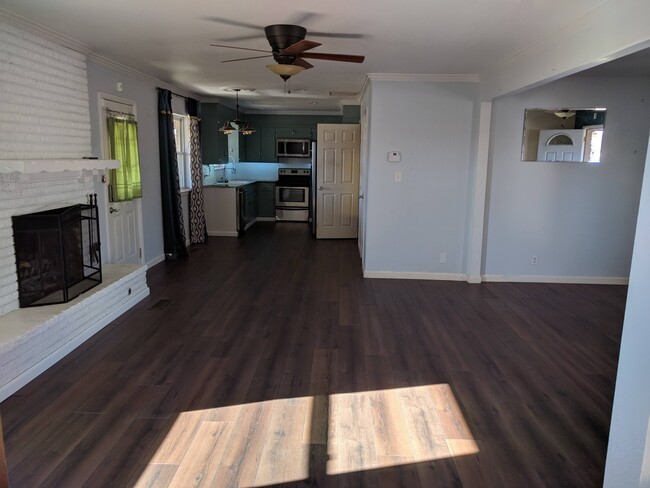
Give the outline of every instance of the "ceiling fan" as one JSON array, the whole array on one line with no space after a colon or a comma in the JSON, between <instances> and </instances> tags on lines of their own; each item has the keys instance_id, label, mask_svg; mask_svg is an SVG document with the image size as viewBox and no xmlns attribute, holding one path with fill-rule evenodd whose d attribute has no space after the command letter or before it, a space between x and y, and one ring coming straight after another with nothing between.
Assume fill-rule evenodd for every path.
<instances>
[{"instance_id":1,"label":"ceiling fan","mask_svg":"<svg viewBox=\"0 0 650 488\"><path fill-rule=\"evenodd\" d=\"M344 62L363 63L365 56L343 54L306 52L321 45L321 43L305 39L307 31L303 26L288 24L275 24L264 27L264 33L271 47L271 51L243 47L219 44L212 44L210 46L264 53L264 55L225 60L221 62L236 62L267 57L273 57L277 64L266 65L268 69L277 74L286 81L290 77L299 73L305 69L309 69L314 66L304 59L314 59Z\"/></svg>"}]
</instances>

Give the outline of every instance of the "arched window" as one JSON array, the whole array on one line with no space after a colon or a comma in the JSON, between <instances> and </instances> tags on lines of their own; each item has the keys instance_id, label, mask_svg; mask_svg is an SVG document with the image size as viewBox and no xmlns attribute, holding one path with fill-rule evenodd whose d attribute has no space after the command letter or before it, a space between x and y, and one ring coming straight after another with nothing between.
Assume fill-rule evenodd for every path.
<instances>
[{"instance_id":1,"label":"arched window","mask_svg":"<svg viewBox=\"0 0 650 488\"><path fill-rule=\"evenodd\" d=\"M555 134L548 140L547 145L574 145L573 140L568 136L564 134Z\"/></svg>"}]
</instances>

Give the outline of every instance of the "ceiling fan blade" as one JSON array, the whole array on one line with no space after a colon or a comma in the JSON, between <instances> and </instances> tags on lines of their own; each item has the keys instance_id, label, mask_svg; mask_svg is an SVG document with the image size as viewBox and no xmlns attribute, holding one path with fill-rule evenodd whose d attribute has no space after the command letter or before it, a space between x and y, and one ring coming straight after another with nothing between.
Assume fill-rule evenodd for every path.
<instances>
[{"instance_id":1,"label":"ceiling fan blade","mask_svg":"<svg viewBox=\"0 0 650 488\"><path fill-rule=\"evenodd\" d=\"M273 56L271 55L273 54L267 54L267 55L242 58L225 60L221 61L223 63L235 62L240 61L256 59L264 58Z\"/></svg>"},{"instance_id":2,"label":"ceiling fan blade","mask_svg":"<svg viewBox=\"0 0 650 488\"><path fill-rule=\"evenodd\" d=\"M298 12L285 22L288 24L293 24L300 25L309 24L312 19L323 15L318 13L312 12Z\"/></svg>"},{"instance_id":3,"label":"ceiling fan blade","mask_svg":"<svg viewBox=\"0 0 650 488\"><path fill-rule=\"evenodd\" d=\"M336 61L344 62L361 63L365 60L365 56L353 55L338 54L328 53L303 53L299 55L301 58L316 59Z\"/></svg>"},{"instance_id":4,"label":"ceiling fan blade","mask_svg":"<svg viewBox=\"0 0 650 488\"><path fill-rule=\"evenodd\" d=\"M203 17L204 20L220 23L233 26L240 27L249 28L263 31L264 27L248 23L238 21L220 17L209 16L207 17Z\"/></svg>"},{"instance_id":5,"label":"ceiling fan blade","mask_svg":"<svg viewBox=\"0 0 650 488\"><path fill-rule=\"evenodd\" d=\"M223 42L239 42L258 39L264 39L264 36L265 37L263 33L259 33L259 34L248 35L242 36L236 36L224 38L220 38L216 40Z\"/></svg>"},{"instance_id":6,"label":"ceiling fan blade","mask_svg":"<svg viewBox=\"0 0 650 488\"><path fill-rule=\"evenodd\" d=\"M354 33L337 33L319 32L309 31L308 33L310 37L338 38L347 39L362 39L366 37L364 34Z\"/></svg>"},{"instance_id":7,"label":"ceiling fan blade","mask_svg":"<svg viewBox=\"0 0 650 488\"><path fill-rule=\"evenodd\" d=\"M217 47L227 48L232 49L245 50L249 51L267 53L267 54L271 52L272 51L256 49L242 47L226 45L216 44L210 44L210 46Z\"/></svg>"},{"instance_id":8,"label":"ceiling fan blade","mask_svg":"<svg viewBox=\"0 0 650 488\"><path fill-rule=\"evenodd\" d=\"M293 64L300 66L301 66L306 69L314 68L313 67L313 65L306 61L300 58L296 58Z\"/></svg>"},{"instance_id":9,"label":"ceiling fan blade","mask_svg":"<svg viewBox=\"0 0 650 488\"><path fill-rule=\"evenodd\" d=\"M297 42L282 50L282 54L290 54L297 55L303 52L308 50L322 45L322 44L314 41L306 40L302 40Z\"/></svg>"}]
</instances>

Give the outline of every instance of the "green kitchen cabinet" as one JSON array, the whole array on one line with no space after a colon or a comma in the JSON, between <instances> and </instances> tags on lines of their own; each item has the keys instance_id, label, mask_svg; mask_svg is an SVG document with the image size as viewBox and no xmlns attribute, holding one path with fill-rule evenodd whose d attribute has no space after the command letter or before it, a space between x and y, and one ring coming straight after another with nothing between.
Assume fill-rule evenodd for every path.
<instances>
[{"instance_id":1,"label":"green kitchen cabinet","mask_svg":"<svg viewBox=\"0 0 650 488\"><path fill-rule=\"evenodd\" d=\"M261 156L260 145L261 133L261 129L257 127L256 132L249 135L245 136L245 159L242 161L254 162L261 161L260 156Z\"/></svg>"},{"instance_id":2,"label":"green kitchen cabinet","mask_svg":"<svg viewBox=\"0 0 650 488\"><path fill-rule=\"evenodd\" d=\"M271 127L265 127L261 129L260 142L260 151L261 157L260 161L269 162L274 162L277 160L276 151L276 129Z\"/></svg>"},{"instance_id":3,"label":"green kitchen cabinet","mask_svg":"<svg viewBox=\"0 0 650 488\"><path fill-rule=\"evenodd\" d=\"M275 139L275 128L269 127L258 127L255 133L245 136L245 155L246 159L242 159L251 162L276 162Z\"/></svg>"},{"instance_id":4,"label":"green kitchen cabinet","mask_svg":"<svg viewBox=\"0 0 650 488\"><path fill-rule=\"evenodd\" d=\"M275 217L275 182L260 182L257 183L257 217L265 219L270 219Z\"/></svg>"},{"instance_id":5,"label":"green kitchen cabinet","mask_svg":"<svg viewBox=\"0 0 650 488\"><path fill-rule=\"evenodd\" d=\"M313 139L313 133L312 127L277 127L276 130L276 137L281 139L284 138L311 139Z\"/></svg>"}]
</instances>

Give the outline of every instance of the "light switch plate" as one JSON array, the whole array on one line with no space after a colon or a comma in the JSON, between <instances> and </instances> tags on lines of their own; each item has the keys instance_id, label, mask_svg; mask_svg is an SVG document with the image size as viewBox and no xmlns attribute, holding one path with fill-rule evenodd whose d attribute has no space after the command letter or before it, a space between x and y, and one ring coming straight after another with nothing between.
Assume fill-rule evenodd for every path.
<instances>
[{"instance_id":1,"label":"light switch plate","mask_svg":"<svg viewBox=\"0 0 650 488\"><path fill-rule=\"evenodd\" d=\"M400 162L401 160L401 153L398 151L392 151L388 153L388 161L391 162Z\"/></svg>"}]
</instances>

